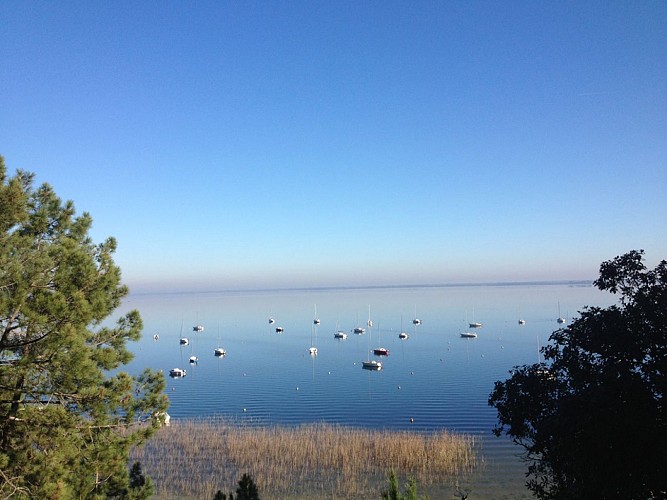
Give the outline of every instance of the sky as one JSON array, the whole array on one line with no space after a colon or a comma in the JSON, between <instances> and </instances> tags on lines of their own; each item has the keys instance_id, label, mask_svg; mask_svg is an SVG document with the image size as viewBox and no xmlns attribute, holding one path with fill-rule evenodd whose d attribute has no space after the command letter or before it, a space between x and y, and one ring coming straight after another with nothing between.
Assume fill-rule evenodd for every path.
<instances>
[{"instance_id":1,"label":"sky","mask_svg":"<svg viewBox=\"0 0 667 500\"><path fill-rule=\"evenodd\" d=\"M645 249L648 266L667 256L667 2L660 1L299 1L64 1L60 2L6 0L0 3L0 152L11 175L18 169L29 171L95 220L91 235L97 243L112 235L119 242L115 260L131 290L176 290L595 279L600 263L633 249Z\"/></svg>"}]
</instances>

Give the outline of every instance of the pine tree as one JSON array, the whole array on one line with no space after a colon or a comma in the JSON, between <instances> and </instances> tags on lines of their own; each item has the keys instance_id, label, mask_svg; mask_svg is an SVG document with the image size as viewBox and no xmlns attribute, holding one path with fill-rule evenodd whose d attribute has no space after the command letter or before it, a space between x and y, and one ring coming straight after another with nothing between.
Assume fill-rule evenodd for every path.
<instances>
[{"instance_id":1,"label":"pine tree","mask_svg":"<svg viewBox=\"0 0 667 500\"><path fill-rule=\"evenodd\" d=\"M241 480L238 482L237 495L237 500L259 500L259 496L257 488L251 476L245 473L244 473Z\"/></svg>"},{"instance_id":2,"label":"pine tree","mask_svg":"<svg viewBox=\"0 0 667 500\"><path fill-rule=\"evenodd\" d=\"M4 160L0 156L0 496L20 498L106 498L131 487L128 459L131 447L143 443L160 424L168 405L163 374L148 369L136 378L117 370L133 358L126 344L140 338L142 323L139 313L132 310L109 327L105 322L129 292L122 283L120 270L113 261L117 241L110 237L101 244L94 244L88 234L93 220L88 213L76 216L73 202L62 203L48 184L33 189L34 175L19 170L13 178L7 176Z\"/></svg>"}]
</instances>

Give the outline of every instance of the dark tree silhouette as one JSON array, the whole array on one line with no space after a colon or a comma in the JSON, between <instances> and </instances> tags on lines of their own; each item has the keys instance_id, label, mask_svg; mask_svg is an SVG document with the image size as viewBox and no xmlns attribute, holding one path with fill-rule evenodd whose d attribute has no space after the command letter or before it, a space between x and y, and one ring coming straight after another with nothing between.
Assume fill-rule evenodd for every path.
<instances>
[{"instance_id":1,"label":"dark tree silhouette","mask_svg":"<svg viewBox=\"0 0 667 500\"><path fill-rule=\"evenodd\" d=\"M667 262L663 260L654 270L648 270L643 262L644 251L633 251L602 264L599 278L594 283L597 288L619 295L619 303L606 308L586 307L570 325L554 332L548 345L541 349L546 363L515 368L509 380L497 382L488 402L497 409L499 424L493 431L498 437L504 432L525 449L524 457L529 464L527 487L540 499L583 498L667 498L667 426L664 405L665 374L667 370Z\"/></svg>"},{"instance_id":2,"label":"dark tree silhouette","mask_svg":"<svg viewBox=\"0 0 667 500\"><path fill-rule=\"evenodd\" d=\"M259 496L257 488L252 478L249 474L244 473L241 480L238 483L238 487L236 491L237 495L237 500L259 500Z\"/></svg>"}]
</instances>

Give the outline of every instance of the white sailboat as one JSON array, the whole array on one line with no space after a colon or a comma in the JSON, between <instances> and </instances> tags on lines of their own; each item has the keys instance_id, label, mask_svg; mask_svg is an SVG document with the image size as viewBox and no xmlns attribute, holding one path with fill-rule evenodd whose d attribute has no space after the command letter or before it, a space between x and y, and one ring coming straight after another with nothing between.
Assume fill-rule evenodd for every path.
<instances>
[{"instance_id":1,"label":"white sailboat","mask_svg":"<svg viewBox=\"0 0 667 500\"><path fill-rule=\"evenodd\" d=\"M560 306L560 302L558 302L558 314L557 323L562 324L563 324L567 321L561 316Z\"/></svg>"},{"instance_id":2,"label":"white sailboat","mask_svg":"<svg viewBox=\"0 0 667 500\"><path fill-rule=\"evenodd\" d=\"M417 306L415 305L415 316L412 322L414 325L418 325L422 324L422 320L417 317ZM401 328L402 330L402 327Z\"/></svg>"},{"instance_id":3,"label":"white sailboat","mask_svg":"<svg viewBox=\"0 0 667 500\"><path fill-rule=\"evenodd\" d=\"M314 307L315 309L315 314L313 322L314 325L318 325L320 324L320 320L317 315L317 310L316 303Z\"/></svg>"},{"instance_id":4,"label":"white sailboat","mask_svg":"<svg viewBox=\"0 0 667 500\"><path fill-rule=\"evenodd\" d=\"M339 328L339 324L337 321L336 325L336 329L334 333L334 338L344 340L348 338L347 333L346 333Z\"/></svg>"},{"instance_id":5,"label":"white sailboat","mask_svg":"<svg viewBox=\"0 0 667 500\"><path fill-rule=\"evenodd\" d=\"M369 332L368 343L368 351L367 360L362 362L362 369L371 370L382 370L382 362L370 359L370 341L371 335ZM369 310L369 319L368 324L371 325L372 323L370 319L370 307Z\"/></svg>"},{"instance_id":6,"label":"white sailboat","mask_svg":"<svg viewBox=\"0 0 667 500\"><path fill-rule=\"evenodd\" d=\"M358 326L353 329L354 334L355 333L360 335L365 333L365 328L360 326ZM358 312L357 315L357 324L359 323L358 318Z\"/></svg>"},{"instance_id":7,"label":"white sailboat","mask_svg":"<svg viewBox=\"0 0 667 500\"><path fill-rule=\"evenodd\" d=\"M196 332L203 332L204 330L204 326L198 323L198 315L197 313L197 323L194 327L193 325L193 331Z\"/></svg>"},{"instance_id":8,"label":"white sailboat","mask_svg":"<svg viewBox=\"0 0 667 500\"><path fill-rule=\"evenodd\" d=\"M408 333L404 331L403 330L403 316L401 316L401 331L398 336L399 339L404 340L408 339L409 337ZM413 319L413 324L415 324L416 325L422 323L415 323Z\"/></svg>"},{"instance_id":9,"label":"white sailboat","mask_svg":"<svg viewBox=\"0 0 667 500\"><path fill-rule=\"evenodd\" d=\"M480 328L484 325L483 324L479 322L475 322L475 318L474 307L473 309L473 321L469 323L469 327L472 328Z\"/></svg>"},{"instance_id":10,"label":"white sailboat","mask_svg":"<svg viewBox=\"0 0 667 500\"><path fill-rule=\"evenodd\" d=\"M222 357L226 355L226 353L225 349L221 348L220 345L220 328L218 325L218 345L216 349L214 349L214 355L217 357Z\"/></svg>"},{"instance_id":11,"label":"white sailboat","mask_svg":"<svg viewBox=\"0 0 667 500\"><path fill-rule=\"evenodd\" d=\"M389 350L384 347L378 347L373 349L373 351L374 355L379 356L388 356L389 354ZM378 344L381 344L380 339L380 333L379 324L378 326Z\"/></svg>"},{"instance_id":12,"label":"white sailboat","mask_svg":"<svg viewBox=\"0 0 667 500\"><path fill-rule=\"evenodd\" d=\"M312 356L316 356L318 353L317 347L315 346L315 342L313 342L313 336L314 330L316 333L316 329L314 324L312 327L311 325L311 346L309 349L309 354Z\"/></svg>"},{"instance_id":13,"label":"white sailboat","mask_svg":"<svg viewBox=\"0 0 667 500\"><path fill-rule=\"evenodd\" d=\"M188 338L184 337L183 336L183 329L184 321L182 321L181 329L180 334L180 338L179 343L182 345L188 345L189 343L189 342Z\"/></svg>"}]
</instances>

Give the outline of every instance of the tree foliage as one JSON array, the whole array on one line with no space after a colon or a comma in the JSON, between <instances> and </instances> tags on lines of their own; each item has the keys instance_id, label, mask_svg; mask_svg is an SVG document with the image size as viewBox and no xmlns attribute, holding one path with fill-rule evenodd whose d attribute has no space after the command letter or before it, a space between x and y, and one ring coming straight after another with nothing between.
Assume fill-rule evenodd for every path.
<instances>
[{"instance_id":1,"label":"tree foliage","mask_svg":"<svg viewBox=\"0 0 667 500\"><path fill-rule=\"evenodd\" d=\"M238 482L236 493L237 495L236 500L260 500L258 490L251 475L244 473L242 477ZM213 500L234 500L234 496L231 492L227 495L220 490L218 490L214 496Z\"/></svg>"},{"instance_id":2,"label":"tree foliage","mask_svg":"<svg viewBox=\"0 0 667 500\"><path fill-rule=\"evenodd\" d=\"M259 500L259 495L258 490L251 475L244 473L241 479L238 483L238 486L236 491L237 495L236 500Z\"/></svg>"},{"instance_id":3,"label":"tree foliage","mask_svg":"<svg viewBox=\"0 0 667 500\"><path fill-rule=\"evenodd\" d=\"M163 374L147 370L136 378L116 370L133 358L126 344L140 338L142 322L138 311L131 311L109 326L104 323L129 291L121 283L121 272L112 259L117 245L113 237L95 245L88 234L93 219L86 213L76 217L73 202L62 203L48 184L33 188L34 175L20 171L10 178L0 156L0 496L43 498L104 498L124 495L117 492L141 490L135 482L141 476L140 469L131 482L128 460L130 447L144 442L160 424L168 405Z\"/></svg>"},{"instance_id":4,"label":"tree foliage","mask_svg":"<svg viewBox=\"0 0 667 500\"><path fill-rule=\"evenodd\" d=\"M664 405L665 375L667 367L667 262L663 260L654 270L647 269L643 261L644 251L632 251L600 265L600 277L593 283L600 289L619 295L619 303L606 308L586 307L571 324L552 333L549 344L542 348L545 364L517 367L509 380L497 382L488 402L497 409L499 424L494 430L497 436L504 432L525 449L524 458L529 462L527 487L540 499L574 498L665 498L667 494L667 462L664 457L667 446L667 424Z\"/></svg>"},{"instance_id":5,"label":"tree foliage","mask_svg":"<svg viewBox=\"0 0 667 500\"><path fill-rule=\"evenodd\" d=\"M398 478L395 471L392 466L389 473L388 482L388 489L382 493L382 500L428 500L428 496L419 496L417 490L417 482L412 478L408 479L405 489L405 492L401 493L399 486Z\"/></svg>"}]
</instances>

